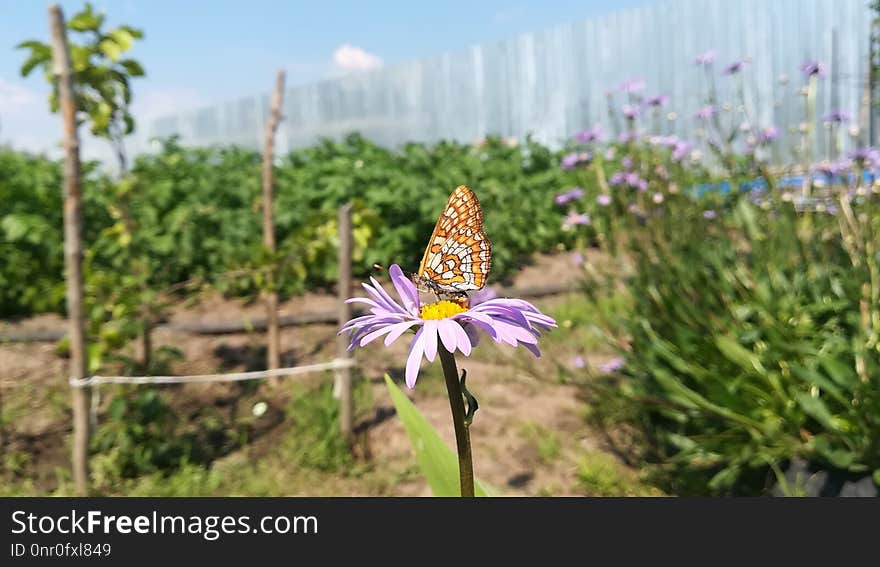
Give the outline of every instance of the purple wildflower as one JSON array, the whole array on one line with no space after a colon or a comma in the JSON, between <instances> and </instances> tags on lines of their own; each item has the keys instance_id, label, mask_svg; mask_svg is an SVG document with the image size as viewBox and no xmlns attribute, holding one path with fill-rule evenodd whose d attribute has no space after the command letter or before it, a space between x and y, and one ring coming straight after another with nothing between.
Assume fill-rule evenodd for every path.
<instances>
[{"instance_id":1,"label":"purple wildflower","mask_svg":"<svg viewBox=\"0 0 880 567\"><path fill-rule=\"evenodd\" d=\"M611 196L607 194L601 194L596 197L597 203L601 206L607 206L611 204L612 200Z\"/></svg>"},{"instance_id":2,"label":"purple wildflower","mask_svg":"<svg viewBox=\"0 0 880 567\"><path fill-rule=\"evenodd\" d=\"M609 179L609 185L619 185L625 182L625 174L622 172L614 172Z\"/></svg>"},{"instance_id":3,"label":"purple wildflower","mask_svg":"<svg viewBox=\"0 0 880 567\"><path fill-rule=\"evenodd\" d=\"M757 140L758 143L764 145L771 143L779 137L780 133L779 129L774 126L768 126L770 127L763 128L759 134Z\"/></svg>"},{"instance_id":4,"label":"purple wildflower","mask_svg":"<svg viewBox=\"0 0 880 567\"><path fill-rule=\"evenodd\" d=\"M733 75L738 73L745 67L746 63L745 61L737 61L728 65L723 69L722 73L726 75Z\"/></svg>"},{"instance_id":5,"label":"purple wildflower","mask_svg":"<svg viewBox=\"0 0 880 567\"><path fill-rule=\"evenodd\" d=\"M574 226L581 225L589 225L591 222L591 218L587 213L583 213L579 214L571 210L566 217L563 223L563 229L567 230Z\"/></svg>"},{"instance_id":6,"label":"purple wildflower","mask_svg":"<svg viewBox=\"0 0 880 567\"><path fill-rule=\"evenodd\" d=\"M802 64L800 68L804 75L808 78L814 76L821 78L825 75L825 68L823 64L817 61L807 61Z\"/></svg>"},{"instance_id":7,"label":"purple wildflower","mask_svg":"<svg viewBox=\"0 0 880 567\"><path fill-rule=\"evenodd\" d=\"M702 214L704 218L705 218L709 220L715 219L717 217L717 213L713 210L704 210Z\"/></svg>"},{"instance_id":8,"label":"purple wildflower","mask_svg":"<svg viewBox=\"0 0 880 567\"><path fill-rule=\"evenodd\" d=\"M584 255L580 252L576 252L572 257L572 261L577 265L582 265L585 263L585 259Z\"/></svg>"},{"instance_id":9,"label":"purple wildflower","mask_svg":"<svg viewBox=\"0 0 880 567\"><path fill-rule=\"evenodd\" d=\"M679 141L675 145L671 156L672 160L677 162L682 160L686 158L691 152L693 148L691 144L683 141Z\"/></svg>"},{"instance_id":10,"label":"purple wildflower","mask_svg":"<svg viewBox=\"0 0 880 567\"><path fill-rule=\"evenodd\" d=\"M609 147L606 151L604 155L605 159L610 161L615 159L616 155L616 151L614 147Z\"/></svg>"},{"instance_id":11,"label":"purple wildflower","mask_svg":"<svg viewBox=\"0 0 880 567\"><path fill-rule=\"evenodd\" d=\"M640 179L637 184L637 187L640 192L645 192L648 190L649 186L648 182L644 179Z\"/></svg>"},{"instance_id":12,"label":"purple wildflower","mask_svg":"<svg viewBox=\"0 0 880 567\"><path fill-rule=\"evenodd\" d=\"M638 174L634 172L629 173L625 174L624 179L627 185L634 188L638 186L640 179Z\"/></svg>"},{"instance_id":13,"label":"purple wildflower","mask_svg":"<svg viewBox=\"0 0 880 567\"><path fill-rule=\"evenodd\" d=\"M599 125L593 127L582 131L576 134L575 138L580 142L585 144L604 139L605 135L605 130Z\"/></svg>"},{"instance_id":14,"label":"purple wildflower","mask_svg":"<svg viewBox=\"0 0 880 567\"><path fill-rule=\"evenodd\" d=\"M695 113L694 112L694 117L703 120L707 120L717 113L717 108L712 105L708 105L701 108Z\"/></svg>"},{"instance_id":15,"label":"purple wildflower","mask_svg":"<svg viewBox=\"0 0 880 567\"><path fill-rule=\"evenodd\" d=\"M644 102L646 106L654 107L658 107L663 106L668 103L669 99L668 95L655 95L646 98Z\"/></svg>"},{"instance_id":16,"label":"purple wildflower","mask_svg":"<svg viewBox=\"0 0 880 567\"><path fill-rule=\"evenodd\" d=\"M848 122L851 118L850 114L844 111L837 110L831 112L827 114L823 117L823 122L828 123L838 123Z\"/></svg>"},{"instance_id":17,"label":"purple wildflower","mask_svg":"<svg viewBox=\"0 0 880 567\"><path fill-rule=\"evenodd\" d=\"M563 205L571 201L581 198L584 194L583 188L579 187L575 187L567 191L556 195L554 199L555 203L559 205Z\"/></svg>"},{"instance_id":18,"label":"purple wildflower","mask_svg":"<svg viewBox=\"0 0 880 567\"><path fill-rule=\"evenodd\" d=\"M410 279L405 276L397 264L390 266L389 274L401 302L391 297L375 279L371 277L372 285L364 283L363 286L371 297L350 298L347 303L363 303L369 306L370 314L354 318L345 324L338 334L349 332L351 336L350 351L385 335L384 344L388 346L408 330L416 327L417 331L411 344L405 370L406 383L411 389L415 386L422 356L433 362L440 344L453 354L457 350L468 357L478 342L477 328L482 329L498 343L502 342L514 346L522 345L536 356L540 356L536 341L542 332L557 326L555 321L524 300L503 298L490 299L466 309L451 301L440 301L425 305L420 305L418 291Z\"/></svg>"},{"instance_id":19,"label":"purple wildflower","mask_svg":"<svg viewBox=\"0 0 880 567\"><path fill-rule=\"evenodd\" d=\"M849 158L855 162L863 166L880 167L880 150L873 147L862 147L864 148L859 148L849 153Z\"/></svg>"},{"instance_id":20,"label":"purple wildflower","mask_svg":"<svg viewBox=\"0 0 880 567\"><path fill-rule=\"evenodd\" d=\"M709 50L697 55L694 59L694 64L702 66L709 66L713 64L718 54L713 50Z\"/></svg>"},{"instance_id":21,"label":"purple wildflower","mask_svg":"<svg viewBox=\"0 0 880 567\"><path fill-rule=\"evenodd\" d=\"M615 372L619 370L623 367L625 363L624 359L618 357L614 358L607 362L602 364L598 367L600 371L606 373L610 373Z\"/></svg>"},{"instance_id":22,"label":"purple wildflower","mask_svg":"<svg viewBox=\"0 0 880 567\"><path fill-rule=\"evenodd\" d=\"M637 105L627 104L622 107L622 113L624 117L630 120L637 118L640 114L640 109Z\"/></svg>"},{"instance_id":23,"label":"purple wildflower","mask_svg":"<svg viewBox=\"0 0 880 567\"><path fill-rule=\"evenodd\" d=\"M586 362L583 357L579 356L577 356L573 358L572 363L575 368L580 369L584 368L586 366Z\"/></svg>"},{"instance_id":24,"label":"purple wildflower","mask_svg":"<svg viewBox=\"0 0 880 567\"><path fill-rule=\"evenodd\" d=\"M847 171L852 167L852 161L844 159L842 160L831 162L824 162L817 164L813 164L810 169L814 172L824 175L831 178L838 176Z\"/></svg>"},{"instance_id":25,"label":"purple wildflower","mask_svg":"<svg viewBox=\"0 0 880 567\"><path fill-rule=\"evenodd\" d=\"M569 170L582 165L588 165L592 160L591 154L587 152L573 152L564 156L561 160L560 167L565 170Z\"/></svg>"},{"instance_id":26,"label":"purple wildflower","mask_svg":"<svg viewBox=\"0 0 880 567\"><path fill-rule=\"evenodd\" d=\"M646 85L644 80L639 78L631 78L621 82L619 86L619 90L625 93L630 94L636 93L642 91Z\"/></svg>"},{"instance_id":27,"label":"purple wildflower","mask_svg":"<svg viewBox=\"0 0 880 567\"><path fill-rule=\"evenodd\" d=\"M631 170L633 166L633 159L629 156L624 156L621 160L621 166L626 170Z\"/></svg>"}]
</instances>

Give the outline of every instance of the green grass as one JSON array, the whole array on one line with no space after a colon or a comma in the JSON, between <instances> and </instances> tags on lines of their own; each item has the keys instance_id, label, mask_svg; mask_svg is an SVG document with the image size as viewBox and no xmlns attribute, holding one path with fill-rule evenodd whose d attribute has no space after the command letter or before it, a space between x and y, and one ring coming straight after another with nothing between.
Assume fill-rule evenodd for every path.
<instances>
[{"instance_id":1,"label":"green grass","mask_svg":"<svg viewBox=\"0 0 880 567\"><path fill-rule=\"evenodd\" d=\"M538 455L540 461L544 464L549 464L558 459L561 454L561 443L557 433L546 428L539 424L532 422L524 424L520 432L521 436L530 444L534 447Z\"/></svg>"},{"instance_id":2,"label":"green grass","mask_svg":"<svg viewBox=\"0 0 880 567\"><path fill-rule=\"evenodd\" d=\"M663 495L657 489L628 474L612 455L603 452L596 451L587 453L583 456L578 466L578 484L588 496L651 496Z\"/></svg>"}]
</instances>

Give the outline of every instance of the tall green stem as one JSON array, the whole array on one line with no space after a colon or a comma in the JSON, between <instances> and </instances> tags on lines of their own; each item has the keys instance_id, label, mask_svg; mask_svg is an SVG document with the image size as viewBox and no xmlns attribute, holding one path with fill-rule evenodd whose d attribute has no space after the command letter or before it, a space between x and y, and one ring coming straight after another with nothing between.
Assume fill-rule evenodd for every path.
<instances>
[{"instance_id":1,"label":"tall green stem","mask_svg":"<svg viewBox=\"0 0 880 567\"><path fill-rule=\"evenodd\" d=\"M460 487L462 497L474 497L474 476L468 425L465 419L464 397L459 380L459 375L454 355L447 350L441 343L437 345L446 383L455 432L459 465Z\"/></svg>"}]
</instances>

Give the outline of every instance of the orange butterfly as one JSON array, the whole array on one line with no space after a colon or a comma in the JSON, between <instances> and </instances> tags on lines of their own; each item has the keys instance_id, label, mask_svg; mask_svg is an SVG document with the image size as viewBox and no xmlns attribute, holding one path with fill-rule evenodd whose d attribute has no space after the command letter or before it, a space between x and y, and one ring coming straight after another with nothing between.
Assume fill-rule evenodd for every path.
<instances>
[{"instance_id":1,"label":"orange butterfly","mask_svg":"<svg viewBox=\"0 0 880 567\"><path fill-rule=\"evenodd\" d=\"M422 259L418 272L414 276L416 283L426 287L421 291L433 291L439 299L442 293L458 299L460 303L466 299L468 291L481 290L485 285L491 265L491 244L483 231L482 220L482 210L475 194L467 186L461 185L452 192L436 224Z\"/></svg>"}]
</instances>

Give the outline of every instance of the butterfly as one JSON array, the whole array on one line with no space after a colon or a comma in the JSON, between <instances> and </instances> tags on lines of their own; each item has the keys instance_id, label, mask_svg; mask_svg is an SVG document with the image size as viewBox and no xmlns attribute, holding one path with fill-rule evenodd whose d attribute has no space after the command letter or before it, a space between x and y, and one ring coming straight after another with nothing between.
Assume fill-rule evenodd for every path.
<instances>
[{"instance_id":1,"label":"butterfly","mask_svg":"<svg viewBox=\"0 0 880 567\"><path fill-rule=\"evenodd\" d=\"M483 215L479 202L473 191L462 184L452 192L436 224L425 251L417 273L413 275L415 283L423 287L422 291L433 291L437 297L448 296L461 304L467 304L467 292L480 290L485 286L491 266L491 245L482 227Z\"/></svg>"}]
</instances>

